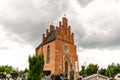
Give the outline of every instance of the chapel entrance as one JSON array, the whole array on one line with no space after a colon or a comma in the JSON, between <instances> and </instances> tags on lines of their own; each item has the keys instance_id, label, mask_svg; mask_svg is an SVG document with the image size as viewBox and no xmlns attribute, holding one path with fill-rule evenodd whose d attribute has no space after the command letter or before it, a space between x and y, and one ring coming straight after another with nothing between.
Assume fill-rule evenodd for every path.
<instances>
[{"instance_id":1,"label":"chapel entrance","mask_svg":"<svg viewBox=\"0 0 120 80\"><path fill-rule=\"evenodd\" d=\"M65 73L69 74L68 73L68 62L65 62Z\"/></svg>"}]
</instances>

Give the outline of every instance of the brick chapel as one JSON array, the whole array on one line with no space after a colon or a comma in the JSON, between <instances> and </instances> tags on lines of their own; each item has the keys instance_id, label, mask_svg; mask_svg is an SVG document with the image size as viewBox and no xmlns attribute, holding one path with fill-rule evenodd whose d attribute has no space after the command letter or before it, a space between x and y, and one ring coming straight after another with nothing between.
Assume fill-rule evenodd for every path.
<instances>
[{"instance_id":1,"label":"brick chapel","mask_svg":"<svg viewBox=\"0 0 120 80\"><path fill-rule=\"evenodd\" d=\"M71 33L71 26L68 25L68 21L66 17L63 17L62 20L62 22L59 22L59 26L56 26L56 27L52 24L51 26L50 24L50 29L46 29L46 34L43 34L42 37L42 41L40 45L36 48L36 55L41 54L39 53L43 53L44 55L44 71L48 71L52 74L58 74L63 72L69 74L69 73L71 69L74 70L74 74L77 75L78 75L79 71L78 61L78 57L76 53L76 45L74 43L74 33Z\"/></svg>"}]
</instances>

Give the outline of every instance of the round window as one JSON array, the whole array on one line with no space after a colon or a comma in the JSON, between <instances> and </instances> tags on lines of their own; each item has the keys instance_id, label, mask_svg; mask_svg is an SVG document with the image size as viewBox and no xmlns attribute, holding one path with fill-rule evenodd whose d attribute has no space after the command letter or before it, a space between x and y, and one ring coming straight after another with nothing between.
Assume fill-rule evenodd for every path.
<instances>
[{"instance_id":1,"label":"round window","mask_svg":"<svg viewBox=\"0 0 120 80\"><path fill-rule=\"evenodd\" d=\"M64 51L66 52L70 49L69 48L66 44L64 47Z\"/></svg>"}]
</instances>

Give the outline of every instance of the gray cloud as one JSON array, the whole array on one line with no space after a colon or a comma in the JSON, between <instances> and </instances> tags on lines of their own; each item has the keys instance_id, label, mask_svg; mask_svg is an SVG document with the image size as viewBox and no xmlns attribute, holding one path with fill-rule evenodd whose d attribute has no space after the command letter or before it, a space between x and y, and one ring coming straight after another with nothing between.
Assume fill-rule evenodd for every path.
<instances>
[{"instance_id":1,"label":"gray cloud","mask_svg":"<svg viewBox=\"0 0 120 80\"><path fill-rule=\"evenodd\" d=\"M85 33L83 37L79 37L79 35L76 37L78 37L77 39L77 43L78 45L83 47L84 48L100 48L98 49L105 48L103 49L108 48L116 49L120 48L120 26L119 28L120 24L119 25L120 21L120 14L119 7L120 7L119 5L120 3L116 3L116 1L111 1L109 4L107 1L103 2L105 1L101 1L97 0L99 1L95 1L87 7L82 11L81 12L82 16L81 23L85 29L85 30L84 34ZM88 13L89 10L89 15ZM100 6L101 5L103 6Z\"/></svg>"},{"instance_id":2,"label":"gray cloud","mask_svg":"<svg viewBox=\"0 0 120 80\"><path fill-rule=\"evenodd\" d=\"M0 46L0 50L5 50L10 49L8 47L4 46Z\"/></svg>"},{"instance_id":3,"label":"gray cloud","mask_svg":"<svg viewBox=\"0 0 120 80\"><path fill-rule=\"evenodd\" d=\"M80 5L84 7L91 3L91 2L95 0L77 0Z\"/></svg>"},{"instance_id":4,"label":"gray cloud","mask_svg":"<svg viewBox=\"0 0 120 80\"><path fill-rule=\"evenodd\" d=\"M69 23L72 27L72 32L76 33L75 34L75 42L78 47L87 48L119 48L120 46L120 37L119 20L120 22L119 2L111 1L109 3L107 1L101 0L77 0L77 2L81 5L77 5L78 9L76 9L76 4L71 2L71 1L75 2L73 1L75 0L66 0L66 2L63 0L58 1L56 0L49 1L51 0L43 0L45 1L39 0L35 0L37 1L32 0L28 0L24 1L24 0L17 1L13 0L14 1L8 4L4 9L4 11L0 10L0 25L4 26L4 28L8 34L9 37L11 34L15 34L19 35L21 39L25 40L25 42L30 44L36 47L41 41L42 34L43 34L52 22L54 22L58 24L59 20L61 20L61 16L63 16L66 12L69 20ZM14 38L14 40L20 43L24 44L22 41L16 38ZM81 8L80 6L82 5L83 7ZM86 5L90 4L89 5L89 6Z\"/></svg>"},{"instance_id":5,"label":"gray cloud","mask_svg":"<svg viewBox=\"0 0 120 80\"><path fill-rule=\"evenodd\" d=\"M38 43L40 43L42 33L46 31L46 28L49 28L49 25L53 22L51 21L55 21L59 16L63 15L64 12L67 8L69 3L69 1L67 5L65 1L64 3L64 0L60 1L52 0L54 1L44 0L46 1L39 0L33 1L35 0L29 0L23 1L25 0L17 1L13 0L13 2L8 5L5 6L8 7L4 9L5 12L0 11L1 12L2 12L0 18L0 24L3 25L6 30L9 34L13 33L17 34L22 38L26 40L26 42L28 42L35 46L37 46Z\"/></svg>"}]
</instances>

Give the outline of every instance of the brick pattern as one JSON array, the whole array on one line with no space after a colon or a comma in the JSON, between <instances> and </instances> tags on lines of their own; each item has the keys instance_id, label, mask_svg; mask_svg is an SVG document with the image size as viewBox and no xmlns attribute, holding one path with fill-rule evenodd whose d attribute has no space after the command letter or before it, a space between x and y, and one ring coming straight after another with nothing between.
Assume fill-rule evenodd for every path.
<instances>
[{"instance_id":1,"label":"brick pattern","mask_svg":"<svg viewBox=\"0 0 120 80\"><path fill-rule=\"evenodd\" d=\"M57 27L55 29L54 25L50 25L50 30L47 29L46 31L46 35L44 34L43 33L42 41L44 42L47 38L48 37L49 37L51 32L55 30L55 40L51 41L50 42L45 44L41 47L36 50L36 55L40 54L38 53L43 53L44 55L45 64L44 66L44 70L51 70L52 74L55 73L53 74L58 74L62 72L65 72L65 62L69 63L68 64L68 71L72 70L71 69L71 65L72 65L72 69L73 69L75 74L77 75L78 73L78 71L76 71L76 67L77 67L79 71L79 69L78 65L76 66L75 67L75 62L79 63L78 62L78 57L76 53L76 46L74 44L74 35L75 34L71 33L71 26L68 26L68 21L66 17L63 17L62 20L62 22L59 22L59 27L55 26ZM46 63L46 62L47 46L49 45L50 47L50 63ZM68 46L68 50L66 51L64 50L64 46Z\"/></svg>"}]
</instances>

